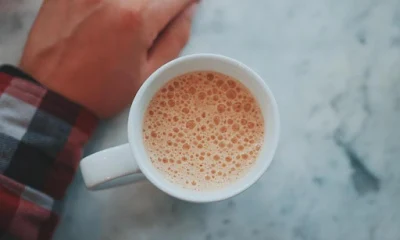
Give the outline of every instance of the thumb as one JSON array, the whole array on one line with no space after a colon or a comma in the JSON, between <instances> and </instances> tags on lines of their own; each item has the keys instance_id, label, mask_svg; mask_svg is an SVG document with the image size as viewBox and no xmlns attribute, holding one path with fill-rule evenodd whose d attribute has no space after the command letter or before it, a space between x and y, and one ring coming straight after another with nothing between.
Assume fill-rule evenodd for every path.
<instances>
[{"instance_id":1,"label":"thumb","mask_svg":"<svg viewBox=\"0 0 400 240\"><path fill-rule=\"evenodd\" d=\"M161 66L167 62L177 57L183 48L189 40L192 21L194 13L198 4L197 2L191 4L176 17L165 29L159 36L153 45L150 49L148 53L147 72L147 76L149 75Z\"/></svg>"}]
</instances>

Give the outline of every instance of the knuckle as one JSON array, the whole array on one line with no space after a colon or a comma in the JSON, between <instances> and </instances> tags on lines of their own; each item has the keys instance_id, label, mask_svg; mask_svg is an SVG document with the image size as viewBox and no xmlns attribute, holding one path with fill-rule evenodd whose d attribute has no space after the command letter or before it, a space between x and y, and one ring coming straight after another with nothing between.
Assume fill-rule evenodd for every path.
<instances>
[{"instance_id":1,"label":"knuckle","mask_svg":"<svg viewBox=\"0 0 400 240\"><path fill-rule=\"evenodd\" d=\"M120 23L123 28L126 28L130 30L134 29L138 29L142 27L143 21L142 15L141 15L140 11L139 11L135 9L124 8L121 10L120 17Z\"/></svg>"}]
</instances>

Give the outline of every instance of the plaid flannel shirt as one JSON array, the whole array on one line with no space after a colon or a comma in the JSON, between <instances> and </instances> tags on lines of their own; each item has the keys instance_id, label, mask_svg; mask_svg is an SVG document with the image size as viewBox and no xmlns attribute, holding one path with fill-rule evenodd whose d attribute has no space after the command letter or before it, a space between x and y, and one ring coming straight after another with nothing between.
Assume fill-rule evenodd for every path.
<instances>
[{"instance_id":1,"label":"plaid flannel shirt","mask_svg":"<svg viewBox=\"0 0 400 240\"><path fill-rule=\"evenodd\" d=\"M69 101L39 84L33 79L16 68L9 66L0 66L0 239L50 239L58 222L57 211L58 200L62 199L68 186L71 182L82 154L82 148L94 130L97 120L95 116L78 105Z\"/></svg>"}]
</instances>

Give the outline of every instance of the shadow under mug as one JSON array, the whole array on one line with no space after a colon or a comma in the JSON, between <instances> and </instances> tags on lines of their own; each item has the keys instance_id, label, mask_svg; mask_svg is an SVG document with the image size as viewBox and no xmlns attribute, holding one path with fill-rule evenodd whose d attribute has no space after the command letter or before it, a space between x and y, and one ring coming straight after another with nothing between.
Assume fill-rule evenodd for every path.
<instances>
[{"instance_id":1,"label":"shadow under mug","mask_svg":"<svg viewBox=\"0 0 400 240\"><path fill-rule=\"evenodd\" d=\"M171 196L184 200L194 202L209 202L222 200L233 196L245 190L257 181L267 169L271 162L278 144L280 126L278 108L275 98L263 79L247 66L233 59L223 56L211 54L195 54L178 58L166 64L153 73L144 83L138 92L133 102L130 110L127 128L129 143L98 152L84 158L80 164L85 184L91 190L108 188L120 185L112 180L125 176L131 176L130 181L134 182L144 176L157 187ZM220 189L207 191L198 191L184 188L167 180L152 164L147 154L143 140L143 120L147 108L152 98L163 85L173 78L194 71L215 71L235 78L247 87L253 95L260 106L264 120L264 141L257 159L254 164L245 175L236 181Z\"/></svg>"}]
</instances>

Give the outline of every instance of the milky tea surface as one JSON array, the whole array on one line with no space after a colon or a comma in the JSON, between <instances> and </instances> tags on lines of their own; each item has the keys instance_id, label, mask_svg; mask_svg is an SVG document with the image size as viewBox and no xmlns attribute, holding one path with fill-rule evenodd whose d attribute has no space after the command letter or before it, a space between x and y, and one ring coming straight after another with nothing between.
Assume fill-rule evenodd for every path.
<instances>
[{"instance_id":1,"label":"milky tea surface","mask_svg":"<svg viewBox=\"0 0 400 240\"><path fill-rule=\"evenodd\" d=\"M185 188L203 191L219 189L234 182L243 176L255 162L259 154L264 138L264 120L259 106L255 99L246 87L235 79L217 72L200 71L186 74L172 79L157 92L151 101L145 115L143 129L143 136L146 149L152 163L168 180Z\"/></svg>"}]
</instances>

